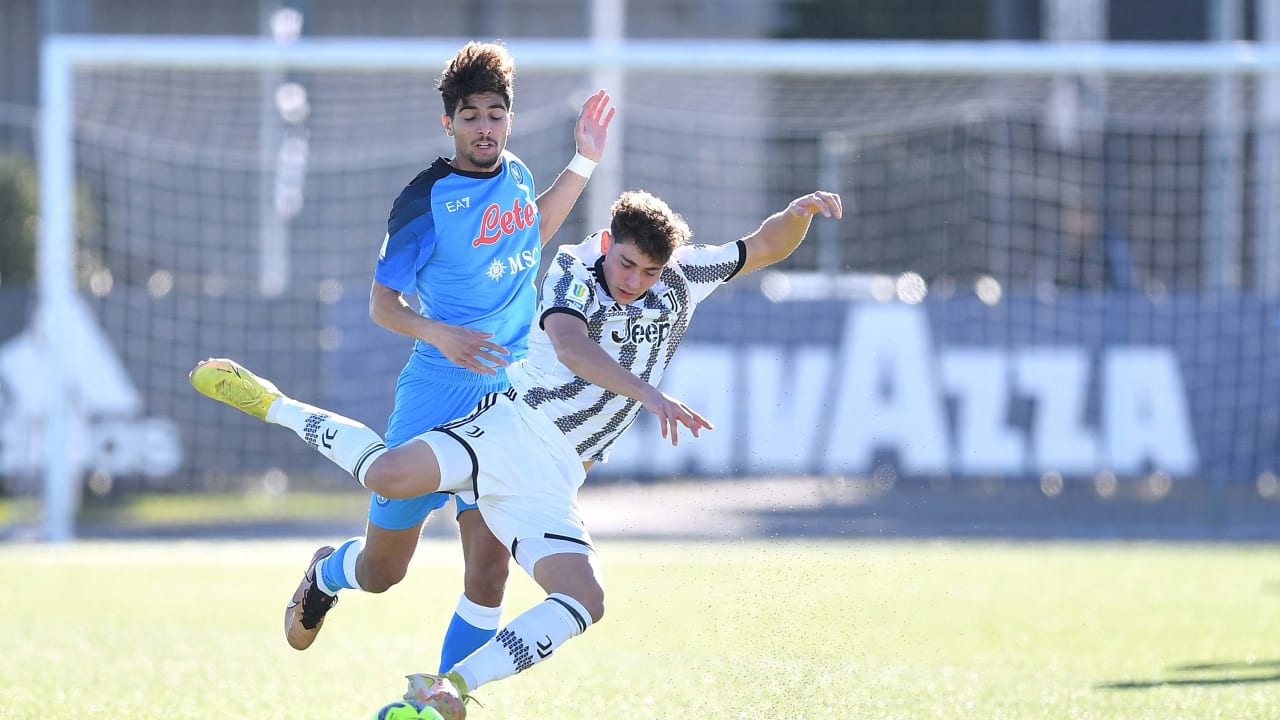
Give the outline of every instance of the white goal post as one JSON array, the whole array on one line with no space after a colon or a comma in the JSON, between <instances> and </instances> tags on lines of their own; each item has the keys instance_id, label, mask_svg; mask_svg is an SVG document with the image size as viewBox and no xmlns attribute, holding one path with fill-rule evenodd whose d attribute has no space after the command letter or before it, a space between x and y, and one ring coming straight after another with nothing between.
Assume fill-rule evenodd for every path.
<instances>
[{"instance_id":1,"label":"white goal post","mask_svg":"<svg viewBox=\"0 0 1280 720\"><path fill-rule=\"evenodd\" d=\"M74 451L80 402L70 381L75 363L92 363L94 358L80 356L71 318L78 293L76 270L76 72L87 70L142 68L146 69L376 72L407 69L433 74L467 39L447 38L419 41L380 39L303 39L285 44L255 37L48 36L42 46L41 99L38 140L40 211L38 334L46 345L49 371L41 378L48 402L43 428L43 536L54 542L74 537L81 471ZM603 43L574 39L514 39L507 42L521 72L544 70L639 73L675 72L726 76L757 72L791 77L956 76L1000 78L1117 75L1151 78L1190 74L1223 83L1223 92L1231 92L1228 79L1255 75L1263 90L1259 108L1271 120L1280 113L1276 78L1280 76L1280 47L1253 44L956 42L952 43L908 42L637 40ZM593 181L591 188L605 188L610 195L584 198L597 218L625 177ZM1279 254L1268 249L1264 284L1271 289L1280 286ZM1276 198L1274 164L1258 175L1272 180L1259 198ZM620 122L627 124L626 88L611 88L621 109ZM1231 127L1240 120L1222 109L1223 116L1205 120ZM622 172L621 162L603 165L601 172ZM1274 163L1274 146L1262 154L1266 163Z\"/></svg>"}]
</instances>

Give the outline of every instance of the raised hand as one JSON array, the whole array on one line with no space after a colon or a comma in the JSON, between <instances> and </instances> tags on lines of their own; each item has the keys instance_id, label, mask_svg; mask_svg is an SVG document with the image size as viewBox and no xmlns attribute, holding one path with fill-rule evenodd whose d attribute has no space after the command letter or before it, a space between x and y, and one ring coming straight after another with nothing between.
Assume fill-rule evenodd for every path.
<instances>
[{"instance_id":1,"label":"raised hand","mask_svg":"<svg viewBox=\"0 0 1280 720\"><path fill-rule=\"evenodd\" d=\"M799 217L810 217L820 214L826 217L833 217L839 220L842 216L842 206L839 194L825 191L815 191L792 201L788 207L788 212Z\"/></svg>"},{"instance_id":2,"label":"raised hand","mask_svg":"<svg viewBox=\"0 0 1280 720\"><path fill-rule=\"evenodd\" d=\"M606 91L602 89L586 100L583 106L574 128L574 136L577 152L585 157L598 162L602 157L605 150L609 126L617 109L610 106L610 97Z\"/></svg>"}]
</instances>

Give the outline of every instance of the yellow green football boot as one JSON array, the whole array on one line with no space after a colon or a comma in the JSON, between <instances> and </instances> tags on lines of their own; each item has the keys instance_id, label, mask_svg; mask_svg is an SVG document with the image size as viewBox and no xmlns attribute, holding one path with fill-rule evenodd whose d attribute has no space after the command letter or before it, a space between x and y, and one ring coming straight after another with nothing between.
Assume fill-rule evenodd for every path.
<instances>
[{"instance_id":1,"label":"yellow green football boot","mask_svg":"<svg viewBox=\"0 0 1280 720\"><path fill-rule=\"evenodd\" d=\"M202 394L229 405L264 421L271 404L283 395L273 383L257 376L233 360L222 358L213 358L199 362L189 375L189 379L193 387Z\"/></svg>"},{"instance_id":2,"label":"yellow green football boot","mask_svg":"<svg viewBox=\"0 0 1280 720\"><path fill-rule=\"evenodd\" d=\"M467 714L464 702L470 700L465 683L455 671L440 675L419 673L406 676L408 683L408 689L404 697L405 700L419 703L436 710L446 720L464 720Z\"/></svg>"}]
</instances>

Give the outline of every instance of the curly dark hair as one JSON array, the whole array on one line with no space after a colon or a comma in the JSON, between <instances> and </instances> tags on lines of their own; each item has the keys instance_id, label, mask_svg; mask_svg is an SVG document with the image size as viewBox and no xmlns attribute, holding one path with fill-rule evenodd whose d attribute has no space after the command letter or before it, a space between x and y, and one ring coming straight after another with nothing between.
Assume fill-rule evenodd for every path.
<instances>
[{"instance_id":1,"label":"curly dark hair","mask_svg":"<svg viewBox=\"0 0 1280 720\"><path fill-rule=\"evenodd\" d=\"M441 77L437 79L436 86L442 96L445 112L449 117L453 117L460 103L468 96L480 93L492 92L500 94L508 111L511 107L514 93L515 65L510 53L500 42L484 43L473 41L463 47L444 67Z\"/></svg>"},{"instance_id":2,"label":"curly dark hair","mask_svg":"<svg viewBox=\"0 0 1280 720\"><path fill-rule=\"evenodd\" d=\"M673 210L661 199L643 190L635 190L622 193L611 206L610 232L615 242L632 243L649 258L664 264L668 261L677 248L684 245L693 235L684 218Z\"/></svg>"}]
</instances>

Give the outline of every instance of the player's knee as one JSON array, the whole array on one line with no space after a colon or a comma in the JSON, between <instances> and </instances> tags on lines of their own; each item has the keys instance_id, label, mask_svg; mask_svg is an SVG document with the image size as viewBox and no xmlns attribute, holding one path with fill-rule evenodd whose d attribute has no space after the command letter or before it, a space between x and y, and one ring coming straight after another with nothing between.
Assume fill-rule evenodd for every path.
<instances>
[{"instance_id":1,"label":"player's knee","mask_svg":"<svg viewBox=\"0 0 1280 720\"><path fill-rule=\"evenodd\" d=\"M469 557L464 572L464 587L467 597L479 604L490 607L495 607L502 604L509 573L508 561L505 557L498 561L479 562L476 557Z\"/></svg>"},{"instance_id":2,"label":"player's knee","mask_svg":"<svg viewBox=\"0 0 1280 720\"><path fill-rule=\"evenodd\" d=\"M504 588L509 576L509 556L483 556L473 555L468 558L464 572L467 580L489 588L493 588L499 591Z\"/></svg>"},{"instance_id":3,"label":"player's knee","mask_svg":"<svg viewBox=\"0 0 1280 720\"><path fill-rule=\"evenodd\" d=\"M368 489L387 499L408 499L423 494L413 489L414 472L409 463L404 462L398 454L391 450L376 458L365 473L362 482Z\"/></svg>"},{"instance_id":4,"label":"player's knee","mask_svg":"<svg viewBox=\"0 0 1280 720\"><path fill-rule=\"evenodd\" d=\"M477 512L469 510L458 518L463 531L466 591L469 597L478 602L485 599L481 604L495 606L501 603L510 570L510 555L506 547L491 534L483 524L477 524Z\"/></svg>"},{"instance_id":5,"label":"player's knee","mask_svg":"<svg viewBox=\"0 0 1280 720\"><path fill-rule=\"evenodd\" d=\"M505 579L509 572L510 556L508 549L486 532L485 534L473 533L480 538L469 542L465 552L468 569L473 568L487 575L494 575Z\"/></svg>"}]
</instances>

